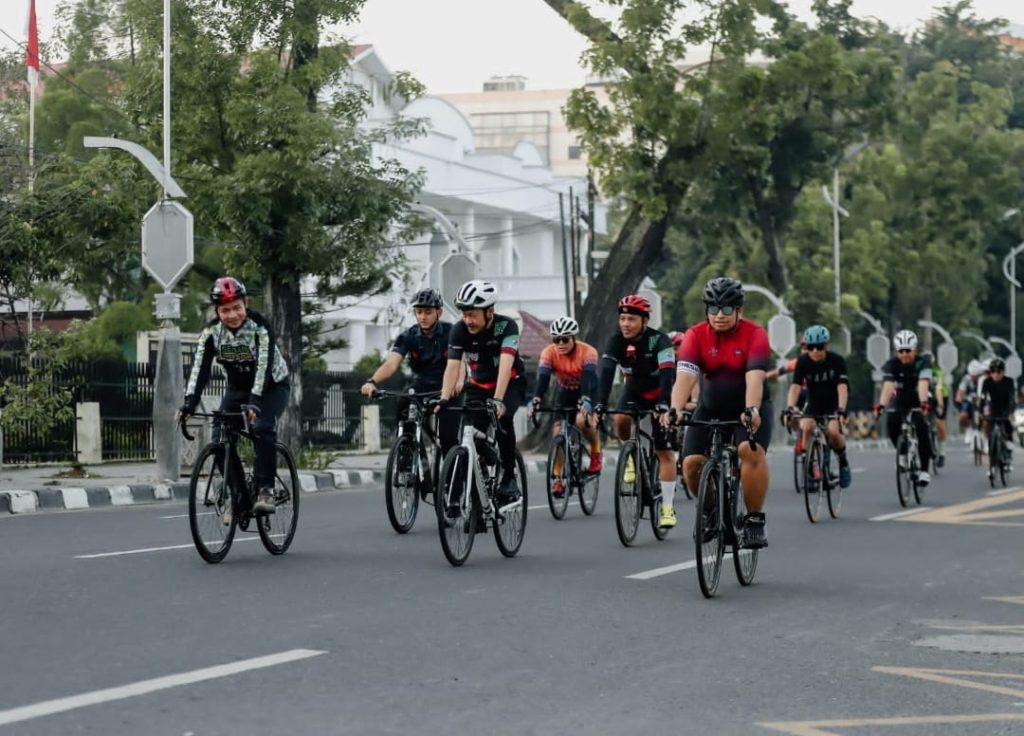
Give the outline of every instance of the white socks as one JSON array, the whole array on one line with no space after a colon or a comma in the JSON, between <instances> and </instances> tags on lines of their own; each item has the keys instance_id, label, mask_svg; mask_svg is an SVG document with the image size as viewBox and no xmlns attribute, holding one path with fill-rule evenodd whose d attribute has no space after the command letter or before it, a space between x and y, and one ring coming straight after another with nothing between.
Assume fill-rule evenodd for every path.
<instances>
[{"instance_id":1,"label":"white socks","mask_svg":"<svg viewBox=\"0 0 1024 736\"><path fill-rule=\"evenodd\" d=\"M662 496L662 502L663 506L670 507L672 506L674 498L675 486L675 481L660 481Z\"/></svg>"}]
</instances>

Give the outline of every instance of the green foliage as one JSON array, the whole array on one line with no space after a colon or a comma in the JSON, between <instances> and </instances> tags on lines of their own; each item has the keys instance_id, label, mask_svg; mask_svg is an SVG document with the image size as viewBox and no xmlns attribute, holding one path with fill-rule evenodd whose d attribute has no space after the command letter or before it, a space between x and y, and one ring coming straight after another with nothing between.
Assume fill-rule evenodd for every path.
<instances>
[{"instance_id":1,"label":"green foliage","mask_svg":"<svg viewBox=\"0 0 1024 736\"><path fill-rule=\"evenodd\" d=\"M32 358L24 357L28 368L24 381L18 381L13 377L7 377L0 386L0 404L4 405L0 416L0 425L7 431L22 423L31 424L38 432L45 434L74 416L72 391L59 385L55 379L70 359L67 349L67 337L60 333L55 333L45 329L35 329L28 344Z\"/></svg>"},{"instance_id":2,"label":"green foliage","mask_svg":"<svg viewBox=\"0 0 1024 736\"><path fill-rule=\"evenodd\" d=\"M357 374L372 375L381 364L384 359L379 350L374 350L373 352L363 355L354 365L352 371Z\"/></svg>"},{"instance_id":3,"label":"green foliage","mask_svg":"<svg viewBox=\"0 0 1024 736\"><path fill-rule=\"evenodd\" d=\"M152 313L152 300L147 304L143 305L124 302L116 302L109 305L94 319L87 322L74 324L69 334L69 341L65 353L70 357L84 361L107 360L124 360L123 346L126 340L134 340L136 333L156 329L157 325Z\"/></svg>"}]
</instances>

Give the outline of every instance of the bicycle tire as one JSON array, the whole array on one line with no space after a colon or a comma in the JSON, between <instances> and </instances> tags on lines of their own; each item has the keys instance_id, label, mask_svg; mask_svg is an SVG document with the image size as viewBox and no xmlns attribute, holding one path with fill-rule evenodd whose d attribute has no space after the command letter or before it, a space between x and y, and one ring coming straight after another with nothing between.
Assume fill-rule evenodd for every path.
<instances>
[{"instance_id":1,"label":"bicycle tire","mask_svg":"<svg viewBox=\"0 0 1024 736\"><path fill-rule=\"evenodd\" d=\"M225 527L222 521L227 502L233 502L224 474L224 447L218 443L209 443L201 450L193 466L189 484L189 519L190 531L194 545L201 558L212 565L221 562L229 552L237 526L237 516L233 514L230 524ZM212 543L215 536L220 536L219 544ZM208 461L211 465L204 471Z\"/></svg>"},{"instance_id":2,"label":"bicycle tire","mask_svg":"<svg viewBox=\"0 0 1024 736\"><path fill-rule=\"evenodd\" d=\"M584 472L584 468L590 466L591 454L589 449L584 450L584 445L581 441L580 448L580 453L577 464L579 480L577 489L578 499L581 510L585 516L591 516L595 512L597 499L599 494L600 480L600 473L593 474ZM586 465L583 464L586 458Z\"/></svg>"},{"instance_id":3,"label":"bicycle tire","mask_svg":"<svg viewBox=\"0 0 1024 736\"><path fill-rule=\"evenodd\" d=\"M705 598L712 598L716 592L720 581L725 542L724 537L724 526L719 518L719 502L717 497L719 477L715 463L708 461L702 469L698 489L697 511L695 515L694 536L699 587Z\"/></svg>"},{"instance_id":4,"label":"bicycle tire","mask_svg":"<svg viewBox=\"0 0 1024 736\"><path fill-rule=\"evenodd\" d=\"M520 506L499 517L497 509L493 529L496 544L501 554L507 558L514 557L518 552L524 539L527 520L528 500L528 490L525 463L520 453L517 449L515 454L517 478L520 489Z\"/></svg>"},{"instance_id":5,"label":"bicycle tire","mask_svg":"<svg viewBox=\"0 0 1024 736\"><path fill-rule=\"evenodd\" d=\"M617 462L615 492L615 517L617 534L621 543L625 546L631 546L636 537L642 510L641 495L639 491L641 469L638 460L637 446L635 441L627 440L623 445ZM627 462L629 457L633 457L635 480L631 483L627 484L624 479Z\"/></svg>"},{"instance_id":6,"label":"bicycle tire","mask_svg":"<svg viewBox=\"0 0 1024 736\"><path fill-rule=\"evenodd\" d=\"M839 518L842 503L843 489L840 482L832 482L831 468L833 457L838 462L836 453L827 449L826 454L825 470L830 479L827 490L827 501L830 515L834 520Z\"/></svg>"},{"instance_id":7,"label":"bicycle tire","mask_svg":"<svg viewBox=\"0 0 1024 736\"><path fill-rule=\"evenodd\" d=\"M300 482L295 464L290 452L284 445L278 443L275 448L276 462L274 489L275 513L256 517L257 529L261 540L266 550L273 555L285 554L293 541L298 521L301 492Z\"/></svg>"},{"instance_id":8,"label":"bicycle tire","mask_svg":"<svg viewBox=\"0 0 1024 736\"><path fill-rule=\"evenodd\" d=\"M972 445L975 466L980 467L983 462L983 454L980 433L980 429L975 429L973 434Z\"/></svg>"},{"instance_id":9,"label":"bicycle tire","mask_svg":"<svg viewBox=\"0 0 1024 736\"><path fill-rule=\"evenodd\" d=\"M676 479L675 490L677 495L681 493L684 495L687 500L693 500L695 497L688 487L685 481L685 477L683 471L683 459L681 450L680 450L676 465Z\"/></svg>"},{"instance_id":10,"label":"bicycle tire","mask_svg":"<svg viewBox=\"0 0 1024 736\"><path fill-rule=\"evenodd\" d=\"M402 434L398 438L389 453L386 465L384 491L388 519L396 534L406 534L413 527L418 513L419 495L415 486L414 471L416 452L415 441L407 434Z\"/></svg>"},{"instance_id":11,"label":"bicycle tire","mask_svg":"<svg viewBox=\"0 0 1024 736\"><path fill-rule=\"evenodd\" d=\"M452 566L461 566L468 558L474 542L475 528L474 501L468 450L460 445L450 449L446 455L442 464L435 505L440 540L444 556ZM458 516L449 516L449 499L453 497L453 491L461 495L458 504L450 504L458 509Z\"/></svg>"},{"instance_id":12,"label":"bicycle tire","mask_svg":"<svg viewBox=\"0 0 1024 736\"><path fill-rule=\"evenodd\" d=\"M823 467L823 443L817 435L812 435L810 446L805 453L804 495L806 515L811 523L817 523L819 517L822 497L826 483L823 474L827 469Z\"/></svg>"},{"instance_id":13,"label":"bicycle tire","mask_svg":"<svg viewBox=\"0 0 1024 736\"><path fill-rule=\"evenodd\" d=\"M798 453L794 448L793 456L794 482L796 493L803 494L803 485L806 451Z\"/></svg>"},{"instance_id":14,"label":"bicycle tire","mask_svg":"<svg viewBox=\"0 0 1024 736\"><path fill-rule=\"evenodd\" d=\"M563 520L567 510L571 490L569 485L570 475L570 462L564 436L560 434L552 438L549 450L546 467L547 479L547 498L550 511L555 520ZM555 498L553 486L556 480L561 481L563 492L561 498ZM561 454L561 471L556 475L554 469L557 463L559 454Z\"/></svg>"},{"instance_id":15,"label":"bicycle tire","mask_svg":"<svg viewBox=\"0 0 1024 736\"><path fill-rule=\"evenodd\" d=\"M660 517L663 501L660 485L660 460L656 453L652 453L652 460L648 472L648 479L651 485L650 502L650 521L653 534L658 541L665 541L671 529L660 526Z\"/></svg>"},{"instance_id":16,"label":"bicycle tire","mask_svg":"<svg viewBox=\"0 0 1024 736\"><path fill-rule=\"evenodd\" d=\"M998 426L993 426L990 432L989 441L989 477L990 483L993 488L997 488L996 479L996 474L999 473L1001 481L1005 486L1005 476L1002 470L1002 456L1004 449L1002 445L1002 433Z\"/></svg>"},{"instance_id":17,"label":"bicycle tire","mask_svg":"<svg viewBox=\"0 0 1024 736\"><path fill-rule=\"evenodd\" d=\"M897 449L897 491L898 499L902 507L908 507L912 491L910 487L912 483L910 472L910 464L909 451L901 451ZM900 468L900 459L902 456L904 460L904 467ZM900 442L905 443L904 446L909 447L909 443L901 438Z\"/></svg>"},{"instance_id":18,"label":"bicycle tire","mask_svg":"<svg viewBox=\"0 0 1024 736\"><path fill-rule=\"evenodd\" d=\"M734 487L732 492L733 502L732 516L733 532L733 565L737 579L743 587L749 586L753 581L756 573L759 557L759 550L744 548L740 542L747 510L744 497L738 481L738 469L734 467L733 480Z\"/></svg>"}]
</instances>

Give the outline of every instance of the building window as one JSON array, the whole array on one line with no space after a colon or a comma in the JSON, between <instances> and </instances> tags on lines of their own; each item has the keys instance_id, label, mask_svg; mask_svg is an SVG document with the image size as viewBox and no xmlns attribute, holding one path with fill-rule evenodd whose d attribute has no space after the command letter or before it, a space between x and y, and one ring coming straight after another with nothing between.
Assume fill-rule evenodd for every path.
<instances>
[{"instance_id":1,"label":"building window","mask_svg":"<svg viewBox=\"0 0 1024 736\"><path fill-rule=\"evenodd\" d=\"M550 113L545 111L476 113L470 115L470 121L475 133L477 151L483 153L498 153L511 154L518 143L522 141L533 143L538 149L546 165L550 163Z\"/></svg>"},{"instance_id":2,"label":"building window","mask_svg":"<svg viewBox=\"0 0 1024 736\"><path fill-rule=\"evenodd\" d=\"M568 160L579 160L581 157L580 147L577 145L572 145L568 147Z\"/></svg>"}]
</instances>

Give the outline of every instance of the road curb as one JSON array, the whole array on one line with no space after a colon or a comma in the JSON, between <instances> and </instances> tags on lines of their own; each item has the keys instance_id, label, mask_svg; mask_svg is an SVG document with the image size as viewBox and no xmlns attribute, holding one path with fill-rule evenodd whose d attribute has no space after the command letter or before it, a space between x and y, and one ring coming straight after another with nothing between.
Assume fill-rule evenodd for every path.
<instances>
[{"instance_id":1,"label":"road curb","mask_svg":"<svg viewBox=\"0 0 1024 736\"><path fill-rule=\"evenodd\" d=\"M45 488L0 490L0 514L15 515L41 512L62 511L119 506L142 505L187 500L189 490L188 483L184 481L164 484L146 484L81 487L72 486ZM376 470L336 470L332 471L299 471L300 487L307 493L343 490L383 482L383 472Z\"/></svg>"}]
</instances>

